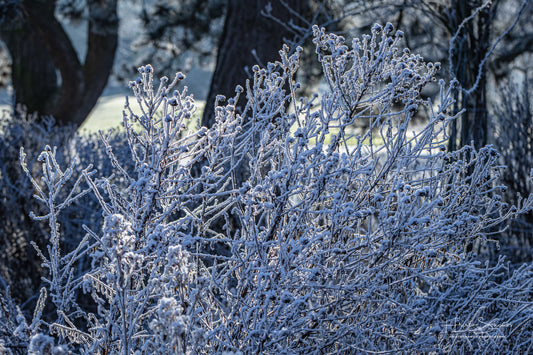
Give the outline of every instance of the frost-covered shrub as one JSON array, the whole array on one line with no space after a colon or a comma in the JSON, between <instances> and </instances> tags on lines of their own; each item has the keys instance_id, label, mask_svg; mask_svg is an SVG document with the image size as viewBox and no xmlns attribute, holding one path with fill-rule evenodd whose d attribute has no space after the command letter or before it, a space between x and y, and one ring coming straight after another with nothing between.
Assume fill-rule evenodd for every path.
<instances>
[{"instance_id":1,"label":"frost-covered shrub","mask_svg":"<svg viewBox=\"0 0 533 355\"><path fill-rule=\"evenodd\" d=\"M493 107L497 131L495 144L501 152L502 163L507 167L502 175L502 182L509 188L504 197L504 201L515 204L519 196L526 196L533 192L532 178L533 172L533 108L531 84L526 78L520 87L510 84L505 85L500 92L499 102ZM533 211L520 216L517 220L513 221L509 230L504 235L501 242L503 248L503 252L516 261L532 261L533 243Z\"/></svg>"},{"instance_id":2,"label":"frost-covered shrub","mask_svg":"<svg viewBox=\"0 0 533 355\"><path fill-rule=\"evenodd\" d=\"M34 189L31 182L21 168L19 157L21 145L31 158L26 161L26 168L34 174L38 174L42 167L37 158L47 144L55 145L58 164L73 164L74 170L82 169L93 162L101 175L111 175L112 166L100 147L101 140L97 135L77 134L74 127L57 127L51 117L42 117L39 122L36 116L27 115L24 110L20 108L14 111L4 110L0 122L0 215L3 222L0 225L0 293L5 296L8 288L15 301L21 304L21 313L31 313L38 298L34 296L42 285L42 261L35 248L47 251L47 246L51 241L51 229L47 220L32 219L30 211L35 210ZM58 231L57 235L62 251L66 253L75 249L84 235L83 224L94 225L101 225L101 208L93 195L86 195L64 207L61 214L57 214ZM117 152L128 148L124 134L114 133L111 139ZM89 265L87 258L73 271L78 276L84 274ZM10 327L4 326L0 338L5 339L14 334ZM54 197L60 201L68 196L60 192ZM81 296L78 301L84 304L88 297ZM44 182L39 180L38 186L43 187ZM14 336L19 340L25 337ZM26 349L20 353L27 353Z\"/></svg>"},{"instance_id":3,"label":"frost-covered shrub","mask_svg":"<svg viewBox=\"0 0 533 355\"><path fill-rule=\"evenodd\" d=\"M48 145L57 147L57 159L60 164L74 164L76 170L85 168L88 164L94 164L101 175L110 175L112 167L105 155L105 151L100 149L100 138L94 134L78 134L73 126L57 127L52 117L43 117L39 120L34 116L27 115L24 110L18 108L15 112L4 110L0 119L0 217L4 222L0 224L0 278L13 287L12 294L20 301L26 300L39 290L41 269L41 261L31 244L36 243L41 249L47 245L51 229L46 221L31 220L30 213L35 207L32 184L25 174L21 174L22 170L19 159L19 150L22 145L31 158L27 162L28 169L35 174L42 168L37 160L39 153ZM63 247L70 251L74 249L85 232L81 229L83 224L94 225L101 224L101 209L96 199L88 194L85 198L66 207L58 219L62 229ZM111 138L116 150L121 152L128 147L124 134L116 133ZM58 199L67 197L59 195Z\"/></svg>"},{"instance_id":4,"label":"frost-covered shrub","mask_svg":"<svg viewBox=\"0 0 533 355\"><path fill-rule=\"evenodd\" d=\"M47 120L42 126L36 123L34 117L25 118L23 113L14 114L6 110L2 114L0 121L0 215L2 222L0 228L0 277L10 284L15 284L15 295L20 295L19 301L26 300L38 290L40 261L30 244L31 241L37 241L42 238L42 245L46 245L46 231L41 232L46 226L33 221L29 216L29 212L34 206L31 184L22 172L18 158L20 145L27 146L34 156L44 148L45 142L50 141L51 144L59 145L61 139L72 133L66 129L53 129L51 122ZM33 161L28 164L32 165Z\"/></svg>"},{"instance_id":5,"label":"frost-covered shrub","mask_svg":"<svg viewBox=\"0 0 533 355\"><path fill-rule=\"evenodd\" d=\"M90 166L82 170L56 164L56 150L47 147L41 154L43 187L33 179L39 201L49 210L39 217L48 221L51 231L50 247L41 253L48 273L31 325L22 318L17 324L28 339L55 339L46 346L68 345L83 353L346 353L391 351L408 352L524 351L532 345L531 264L511 271L502 259L490 264L476 255L504 222L531 207L531 197L516 208L501 202L503 187L496 184L501 170L496 151L489 146L478 151L468 147L452 153L445 152L452 88L440 81L441 97L436 104L420 95L420 90L434 80L438 65L424 62L420 56L398 48L402 35L389 25L373 27L371 34L346 46L343 38L314 28L314 40L329 90L309 98L301 96L295 77L301 52L280 51L280 62L253 68L253 79L232 98L218 100L215 126L188 133L184 130L195 109L193 97L172 88L185 77L179 72L171 82L165 77L154 87L152 66L140 67L140 77L131 84L138 108L127 101L123 117L130 151L118 155L109 139L102 140L115 174L101 176ZM101 204L103 227L88 225L86 235L75 250L63 254L56 221L62 210L89 190ZM429 120L424 128L412 133L410 121L419 110L426 110ZM348 129L356 120L369 120L369 130L353 138ZM77 294L89 294L98 307L95 311L77 302ZM90 257L92 266L81 276L73 272L82 258ZM56 319L42 319L44 304L53 305ZM235 103L245 100L243 113L236 113ZM54 199L65 188L64 199Z\"/></svg>"},{"instance_id":6,"label":"frost-covered shrub","mask_svg":"<svg viewBox=\"0 0 533 355\"><path fill-rule=\"evenodd\" d=\"M14 112L5 110L0 120L0 190L1 194L0 207L0 216L3 222L0 226L0 276L8 283L13 285L13 293L19 301L26 300L37 291L40 283L40 260L31 243L44 247L47 243L49 233L47 224L37 221L33 221L28 212L34 209L33 190L31 183L22 172L19 160L19 147L24 146L32 157L28 162L28 166L33 172L40 167L35 158L48 143L58 147L58 158L62 161L69 161L77 154L85 158L84 165L98 157L94 154L81 153L81 149L89 148L90 142L95 149L97 140L88 138L83 140L76 136L73 127L56 127L52 118L45 118L38 123L35 116L28 116L22 109ZM95 203L85 203L87 210L80 216L79 206L70 210L69 215L60 216L62 224L71 237L81 232L81 224L97 221L100 210ZM64 143L72 141L72 145ZM78 244L75 239L72 244Z\"/></svg>"}]
</instances>

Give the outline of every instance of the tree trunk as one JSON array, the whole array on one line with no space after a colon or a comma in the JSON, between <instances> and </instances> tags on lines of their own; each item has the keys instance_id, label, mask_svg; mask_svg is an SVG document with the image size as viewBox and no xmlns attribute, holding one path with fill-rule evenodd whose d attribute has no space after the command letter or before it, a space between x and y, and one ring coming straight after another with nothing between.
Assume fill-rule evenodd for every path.
<instances>
[{"instance_id":1,"label":"tree trunk","mask_svg":"<svg viewBox=\"0 0 533 355\"><path fill-rule=\"evenodd\" d=\"M27 21L19 21L18 23L7 25L0 32L0 38L5 44L9 52L12 59L12 84L14 89L15 103L24 105L29 114L36 112L47 114L51 113L56 95L58 91L57 83L58 79L55 66L52 58L46 49L39 35L35 32Z\"/></svg>"},{"instance_id":2,"label":"tree trunk","mask_svg":"<svg viewBox=\"0 0 533 355\"><path fill-rule=\"evenodd\" d=\"M246 79L250 78L251 67L256 64L264 66L268 63L279 59L279 51L284 43L284 39L292 39L295 35L285 27L271 19L266 18L261 13L270 2L272 6L272 15L287 24L291 18L294 23L299 23L279 1L265 0L228 0L226 20L218 48L217 61L205 107L202 120L202 125L209 127L214 124L214 106L216 95L222 95L229 97L234 97L236 85L244 86ZM308 11L308 1L302 0L290 0L284 2L297 13L305 15Z\"/></svg>"},{"instance_id":3,"label":"tree trunk","mask_svg":"<svg viewBox=\"0 0 533 355\"><path fill-rule=\"evenodd\" d=\"M457 89L455 96L456 101L455 106L456 112L464 110L458 121L452 122L452 129L449 142L449 149L453 150L473 143L475 148L481 148L487 144L488 130L488 110L486 96L486 75L487 71L486 64L481 68L482 62L488 51L490 43L490 34L496 3L492 6L481 9L475 18L466 23L453 44L452 67L455 73L451 73L460 82L461 88ZM482 1L478 0L469 1L456 0L452 1L449 21L447 26L452 37L463 21L474 13L478 7L482 5ZM470 93L465 92L475 85L479 75L478 87Z\"/></svg>"},{"instance_id":4,"label":"tree trunk","mask_svg":"<svg viewBox=\"0 0 533 355\"><path fill-rule=\"evenodd\" d=\"M80 63L76 52L68 36L61 25L55 17L55 1L32 0L23 2L23 29L27 29L29 41L21 41L18 33L12 31L3 36L6 42L19 42L8 47L13 63L17 63L17 68L13 72L13 83L16 95L16 102L24 104L31 111L37 110L42 115L52 114L59 125L73 124L77 126L81 125L96 103L104 88L111 72L118 40L117 0L97 0L89 3L88 48L84 63ZM57 68L61 73L61 82L54 76ZM23 74L23 80L18 80L16 70ZM45 68L41 72L40 67Z\"/></svg>"}]
</instances>

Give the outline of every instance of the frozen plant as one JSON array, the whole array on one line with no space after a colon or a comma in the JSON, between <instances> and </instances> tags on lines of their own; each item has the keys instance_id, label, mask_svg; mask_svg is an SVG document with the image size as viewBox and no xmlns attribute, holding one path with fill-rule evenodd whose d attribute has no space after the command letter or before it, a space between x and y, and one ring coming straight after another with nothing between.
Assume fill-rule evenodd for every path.
<instances>
[{"instance_id":1,"label":"frozen plant","mask_svg":"<svg viewBox=\"0 0 533 355\"><path fill-rule=\"evenodd\" d=\"M32 332L54 338L56 346L67 344L84 353L317 353L477 351L483 350L524 352L532 346L533 312L530 290L533 271L530 263L513 270L501 258L490 264L477 254L509 220L532 207L532 196L511 207L502 202L497 152L491 147L445 152L453 86L440 81L440 100L434 103L420 95L422 88L434 81L439 65L399 47L402 33L388 24L373 26L372 33L347 45L343 38L314 27L314 41L328 91L303 98L296 78L301 52L289 53L286 47L280 51L280 60L263 68L253 67L253 78L231 98L218 98L215 125L192 132L185 129L195 109L193 97L173 88L184 76L180 73L171 81L164 77L154 86L152 66L140 67L140 77L132 83L137 109L127 100L123 118L129 146L128 154L116 154L110 136L103 137L103 146L114 168L114 174L99 177L95 170L63 170L55 164L53 148L42 153L43 172L49 195L33 180L40 198L51 210L44 217L52 223L61 209L89 188L102 207L103 228L85 227L86 237L76 250L63 256L53 238L44 259L49 271L47 288L58 319L33 322ZM91 257L91 266L81 278L71 277L67 269L84 255ZM55 191L68 177L76 182L66 200L54 201ZM427 124L415 132L409 122L419 110L427 115ZM358 120L369 120L368 131L354 137L349 128ZM96 308L75 301L81 289L92 297ZM234 108L239 100L244 100L242 114Z\"/></svg>"},{"instance_id":2,"label":"frozen plant","mask_svg":"<svg viewBox=\"0 0 533 355\"><path fill-rule=\"evenodd\" d=\"M506 202L515 203L519 196L526 196L533 192L532 175L533 177L533 108L531 82L526 76L519 86L508 83L500 90L499 99L493 106L494 116L496 124L496 134L498 138L495 144L501 152L501 160L507 167L502 176L502 180L509 189L503 197ZM532 260L533 242L533 212L529 212L514 221L502 240L503 247L511 259L516 262Z\"/></svg>"},{"instance_id":3,"label":"frozen plant","mask_svg":"<svg viewBox=\"0 0 533 355\"><path fill-rule=\"evenodd\" d=\"M92 162L101 175L110 175L112 167L105 155L105 150L100 150L100 138L95 134L77 133L73 126L56 126L52 117L44 117L39 121L37 115L30 115L21 108L14 111L3 110L0 119L0 202L0 218L6 222L0 225L0 276L11 288L11 293L17 301L24 304L23 311L27 312L35 306L36 297L32 298L33 294L39 292L42 270L41 260L31 243L36 243L44 252L50 235L49 223L45 220L31 220L30 211L46 214L46 211L35 209L32 184L26 174L22 174L19 159L19 150L22 145L28 157L26 161L28 171L35 175L43 168L37 158L46 146L57 146L56 157L58 164L68 166L74 163L73 170L81 170ZM84 234L82 224L97 226L101 223L101 209L95 196L87 195L65 207L62 213L57 216L60 227L63 251L68 252L74 250ZM123 134L117 132L112 137L115 149L120 155L128 146ZM68 187L57 193L56 200L64 199L68 193Z\"/></svg>"}]
</instances>

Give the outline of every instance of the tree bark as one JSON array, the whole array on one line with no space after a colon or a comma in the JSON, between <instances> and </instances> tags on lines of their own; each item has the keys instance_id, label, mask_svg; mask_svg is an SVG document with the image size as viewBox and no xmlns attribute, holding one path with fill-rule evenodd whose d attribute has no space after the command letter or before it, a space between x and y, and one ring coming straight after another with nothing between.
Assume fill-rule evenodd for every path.
<instances>
[{"instance_id":1,"label":"tree bark","mask_svg":"<svg viewBox=\"0 0 533 355\"><path fill-rule=\"evenodd\" d=\"M23 3L23 28L28 29L30 41L21 41L18 32L4 32L3 40L7 42L19 42L15 45L8 46L13 62L18 64L17 71L24 73L24 80L15 79L17 74L13 71L13 83L16 95L16 102L25 105L30 112L37 111L42 115L53 115L59 125L72 124L76 126L81 125L96 103L104 88L111 72L118 42L117 0L92 0L89 5L88 48L84 63L80 62L70 39L55 16L55 1L29 0ZM61 73L61 83L50 74L57 70ZM44 67L43 71L31 69L36 67ZM28 53L33 55L20 57Z\"/></svg>"},{"instance_id":2,"label":"tree bark","mask_svg":"<svg viewBox=\"0 0 533 355\"><path fill-rule=\"evenodd\" d=\"M34 31L27 21L19 21L15 24L6 24L0 33L0 38L5 44L10 54L12 61L12 73L11 77L16 103L24 105L28 113L40 112L46 114L51 112L56 95L58 91L57 83L58 79L55 66L52 58L43 43L38 33Z\"/></svg>"},{"instance_id":3,"label":"tree bark","mask_svg":"<svg viewBox=\"0 0 533 355\"><path fill-rule=\"evenodd\" d=\"M487 68L486 64L481 68L482 62L489 49L493 17L496 10L496 3L490 7L486 7L480 10L476 18L467 22L454 42L452 61L453 74L462 86L455 92L455 111L464 110L459 119L460 130L457 126L457 121L452 121L452 129L449 142L449 149L453 151L463 146L473 144L475 148L481 148L487 144L488 130L488 106L486 98L486 89L487 83L486 78ZM451 37L455 34L462 22L474 13L478 7L483 5L482 1L478 0L465 1L461 0L453 0L449 14L454 14L448 18L448 27ZM465 92L475 85L479 75L478 88L470 93Z\"/></svg>"},{"instance_id":4,"label":"tree bark","mask_svg":"<svg viewBox=\"0 0 533 355\"><path fill-rule=\"evenodd\" d=\"M214 107L216 95L223 95L227 97L234 97L236 85L244 86L246 81L250 76L247 71L251 72L251 67L256 64L263 66L280 58L278 53L286 39L292 39L295 35L285 27L261 14L267 5L271 3L273 16L286 23L290 20L298 24L298 22L280 1L264 0L228 0L226 18L223 31L218 48L216 67L212 78L209 92L207 98L202 120L202 125L209 127L214 124ZM297 13L305 15L308 11L308 1L302 0L290 0L284 2Z\"/></svg>"}]
</instances>

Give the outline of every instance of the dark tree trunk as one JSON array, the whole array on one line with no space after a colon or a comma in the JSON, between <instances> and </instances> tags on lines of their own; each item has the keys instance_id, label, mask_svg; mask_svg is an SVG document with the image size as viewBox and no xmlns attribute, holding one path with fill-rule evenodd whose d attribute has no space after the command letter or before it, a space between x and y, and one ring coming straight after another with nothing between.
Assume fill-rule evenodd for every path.
<instances>
[{"instance_id":1,"label":"dark tree trunk","mask_svg":"<svg viewBox=\"0 0 533 355\"><path fill-rule=\"evenodd\" d=\"M216 95L222 95L229 97L234 97L236 85L244 86L253 65L258 64L262 66L279 59L279 51L284 43L284 39L292 39L295 35L285 27L271 19L267 18L260 13L270 2L272 6L272 15L287 24L291 18L294 23L298 23L298 19L293 18L287 9L280 1L264 0L228 0L225 24L218 48L217 61L205 107L202 120L202 125L209 127L214 123L214 106ZM290 0L284 2L297 13L305 15L308 11L308 1L302 0Z\"/></svg>"},{"instance_id":2,"label":"dark tree trunk","mask_svg":"<svg viewBox=\"0 0 533 355\"><path fill-rule=\"evenodd\" d=\"M52 58L46 49L38 33L34 31L27 21L19 21L18 23L9 25L0 32L0 37L5 44L9 52L12 59L12 83L14 90L15 102L25 105L28 113L38 112L45 113L50 113L53 108L53 103L58 90L57 84L58 80L54 63Z\"/></svg>"},{"instance_id":3,"label":"dark tree trunk","mask_svg":"<svg viewBox=\"0 0 533 355\"><path fill-rule=\"evenodd\" d=\"M25 73L23 80L15 79L17 75L13 70L13 83L16 94L16 102L25 105L30 112L37 111L42 115L52 114L60 125L73 124L77 126L81 125L95 104L106 84L112 69L118 40L117 0L92 0L89 5L88 48L84 63L80 63L76 52L63 28L54 16L55 2L51 1L34 0L23 2L23 29L27 29L29 41L20 41L19 32L13 31L3 31L4 42L20 42L11 46L13 50L8 46L13 62L17 63L19 72ZM51 73L55 74L56 68L61 73L61 84ZM25 58L20 58L24 54L31 54ZM42 71L34 67L44 67Z\"/></svg>"},{"instance_id":4,"label":"dark tree trunk","mask_svg":"<svg viewBox=\"0 0 533 355\"><path fill-rule=\"evenodd\" d=\"M487 144L488 130L488 107L486 97L486 77L487 69L486 64L481 68L482 62L489 49L491 27L496 4L486 7L479 11L476 18L467 22L453 44L452 67L454 71L454 75L462 87L455 92L455 111L465 110L457 121L452 122L452 129L449 142L449 149L453 150L473 143L474 147L481 148ZM454 15L449 17L447 26L451 36L455 34L462 22L474 13L478 7L484 3L479 0L464 1L460 0L453 0L449 13ZM479 75L478 87L470 93L465 92L475 85Z\"/></svg>"}]
</instances>

